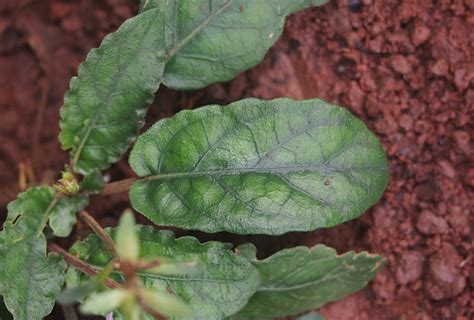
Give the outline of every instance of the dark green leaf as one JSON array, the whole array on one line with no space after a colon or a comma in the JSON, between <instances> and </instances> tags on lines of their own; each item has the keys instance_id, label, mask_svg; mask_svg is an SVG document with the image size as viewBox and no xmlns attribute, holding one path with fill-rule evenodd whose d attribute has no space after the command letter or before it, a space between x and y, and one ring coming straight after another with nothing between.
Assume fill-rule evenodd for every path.
<instances>
[{"instance_id":1,"label":"dark green leaf","mask_svg":"<svg viewBox=\"0 0 474 320\"><path fill-rule=\"evenodd\" d=\"M158 9L154 9L128 20L115 32L106 37L99 48L91 51L85 62L80 65L77 77L73 78L70 83L70 91L66 94L64 105L61 110L61 130L60 138L63 148L71 151L73 170L83 174L91 172L95 169L103 169L119 159L134 139L138 130L143 124L143 119L157 89L160 83L164 68L164 21L162 12Z\"/></svg>"},{"instance_id":2,"label":"dark green leaf","mask_svg":"<svg viewBox=\"0 0 474 320\"><path fill-rule=\"evenodd\" d=\"M102 173L97 169L96 169L85 175L83 179L80 183L80 190L88 192L92 194L97 194L101 192L104 186L104 179Z\"/></svg>"},{"instance_id":3,"label":"dark green leaf","mask_svg":"<svg viewBox=\"0 0 474 320\"><path fill-rule=\"evenodd\" d=\"M8 216L3 229L0 233L0 293L4 298L6 306L16 319L28 320L41 319L50 313L54 305L55 298L64 283L64 276L65 264L61 256L54 255L46 256L46 240L42 230L47 222L49 215L54 211L56 203L55 193L53 189L48 187L35 187L19 195L18 199L8 205Z\"/></svg>"},{"instance_id":4,"label":"dark green leaf","mask_svg":"<svg viewBox=\"0 0 474 320\"><path fill-rule=\"evenodd\" d=\"M139 273L146 287L164 290L170 290L193 309L193 317L185 319L221 319L235 313L241 309L258 287L260 282L257 270L248 260L232 253L229 245L216 242L199 243L195 238L187 237L176 239L170 231L158 231L151 227L140 226L138 230L141 246L141 257L168 257L182 261L197 261L197 266L195 272L179 275L165 276L151 272L143 271ZM96 236L90 236L83 242L75 244L71 249L72 254L79 254L81 258L98 267L104 266L112 258L101 242Z\"/></svg>"},{"instance_id":5,"label":"dark green leaf","mask_svg":"<svg viewBox=\"0 0 474 320\"><path fill-rule=\"evenodd\" d=\"M376 137L357 119L344 109L319 100L296 101L285 99L266 101L248 99L225 106L207 106L194 111L182 111L172 118L160 121L138 139L131 153L130 164L140 178L132 187L130 194L133 207L158 225L170 225L187 229L196 229L208 232L226 231L243 234L280 234L290 231L304 231L333 226L357 217L378 200L387 184L388 174L387 159Z\"/></svg>"},{"instance_id":6,"label":"dark green leaf","mask_svg":"<svg viewBox=\"0 0 474 320\"><path fill-rule=\"evenodd\" d=\"M100 47L91 51L86 60L79 68L78 77L72 79L61 113L61 130L60 138L63 148L71 151L73 171L85 174L97 169L104 169L119 159L136 136L137 131L142 125L146 110L161 82L175 89L195 89L216 82L229 80L239 73L257 64L281 34L286 16L305 7L324 4L326 0L278 0L254 1L250 0L178 1L153 0L142 2L143 13L126 21L116 32L106 37Z\"/></svg>"},{"instance_id":7,"label":"dark green leaf","mask_svg":"<svg viewBox=\"0 0 474 320\"><path fill-rule=\"evenodd\" d=\"M256 294L252 297L246 307L238 313L238 318L249 319L260 319L281 317L300 313L304 311L318 308L326 303L338 300L364 287L382 267L384 261L382 257L364 252L357 254L352 251L338 256L335 250L323 245L317 245L311 249L304 247L299 247L283 250L264 260L255 262L262 278L262 283Z\"/></svg>"},{"instance_id":8,"label":"dark green leaf","mask_svg":"<svg viewBox=\"0 0 474 320\"><path fill-rule=\"evenodd\" d=\"M252 67L261 61L268 50L276 41L282 33L285 19L288 14L302 9L308 6L315 6L324 4L328 0L315 0L311 1L303 0L238 0L189 1L185 0L170 1L164 0L144 0L141 5L142 11L158 8L163 8L166 18L166 67L163 82L167 86L177 89L195 89L204 87L212 83L227 81L231 79L241 72Z\"/></svg>"}]
</instances>

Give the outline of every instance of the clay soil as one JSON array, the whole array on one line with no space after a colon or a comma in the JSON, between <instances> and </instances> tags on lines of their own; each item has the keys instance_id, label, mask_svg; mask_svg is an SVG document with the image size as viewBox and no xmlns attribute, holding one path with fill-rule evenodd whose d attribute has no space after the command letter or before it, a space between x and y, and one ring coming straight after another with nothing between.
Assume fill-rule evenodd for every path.
<instances>
[{"instance_id":1,"label":"clay soil","mask_svg":"<svg viewBox=\"0 0 474 320\"><path fill-rule=\"evenodd\" d=\"M473 129L474 97L474 0L334 0L326 6L301 12L289 17L283 36L260 65L240 75L230 83L216 84L200 91L178 92L165 88L160 89L147 117L147 126L180 110L212 103L226 103L252 96L268 99L286 95L299 99L318 97L347 107L367 124L381 140L390 160L391 178L387 191L378 204L359 219L332 229L305 233L294 233L284 238L270 237L237 237L224 234L210 235L193 233L203 240L218 239L239 243L250 240L257 244L262 258L282 248L301 244L312 245L323 242L342 252L352 249L382 254L388 261L387 266L367 288L340 301L323 307L320 312L330 319L474 319L473 219L474 197ZM97 0L0 0L0 221L5 219L7 202L13 200L18 190L19 167L24 165L33 167L37 183L51 181L68 160L57 141L59 110L69 80L90 49L97 46L105 35L114 30L137 10L136 1ZM119 214L128 205L126 193L93 200L90 210L104 225L115 225ZM107 171L107 179L116 180L132 176L124 160ZM83 237L87 230L79 223L74 233L75 238ZM63 319L62 309L56 308L49 319ZM71 241L58 242L66 247Z\"/></svg>"}]
</instances>

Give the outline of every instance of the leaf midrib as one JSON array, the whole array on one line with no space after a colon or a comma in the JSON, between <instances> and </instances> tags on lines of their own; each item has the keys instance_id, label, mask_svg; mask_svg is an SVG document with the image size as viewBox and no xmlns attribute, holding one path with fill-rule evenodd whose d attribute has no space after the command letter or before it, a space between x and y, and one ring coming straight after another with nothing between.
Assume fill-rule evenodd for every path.
<instances>
[{"instance_id":1,"label":"leaf midrib","mask_svg":"<svg viewBox=\"0 0 474 320\"><path fill-rule=\"evenodd\" d=\"M214 170L195 172L197 171L164 173L153 175L143 176L137 179L142 181L155 180L164 180L199 177L206 176L214 176L237 175L249 173L272 174L304 173L309 171L313 172L334 173L339 173L346 174L353 171L366 170L374 170L384 172L388 171L383 167L353 167L345 169L346 168L336 168L323 164L321 165L308 165L288 166L270 167L264 168L260 167L256 168L234 168L219 170Z\"/></svg>"},{"instance_id":2,"label":"leaf midrib","mask_svg":"<svg viewBox=\"0 0 474 320\"><path fill-rule=\"evenodd\" d=\"M109 94L103 94L100 99L101 101L99 105L98 112L93 117L91 122L87 124L87 128L86 131L81 139L77 149L74 155L72 163L75 170L80 157L82 152L86 146L86 143L92 131L96 128L96 124L99 120L102 115L106 113L107 107L103 107L109 105L109 102L113 94L109 92ZM114 91L123 75L125 74L121 68L115 72L117 73L114 83L112 91ZM142 39L145 39L151 29L151 25L149 25L147 30L144 34ZM132 61L137 54L128 56L128 62ZM143 51L143 47L139 47L137 52ZM96 77L95 72L92 77L94 78ZM119 48L121 48L121 43L119 43ZM96 88L95 87L96 93L99 93ZM125 62L119 65L127 64ZM127 34L131 32L130 29ZM100 47L96 49L97 51ZM119 58L120 61L120 55Z\"/></svg>"},{"instance_id":3,"label":"leaf midrib","mask_svg":"<svg viewBox=\"0 0 474 320\"><path fill-rule=\"evenodd\" d=\"M165 63L171 60L178 51L193 39L193 37L201 31L217 16L226 9L232 4L233 0L228 0L224 5L217 10L213 12L202 22L186 36L176 43L166 55L165 58Z\"/></svg>"}]
</instances>

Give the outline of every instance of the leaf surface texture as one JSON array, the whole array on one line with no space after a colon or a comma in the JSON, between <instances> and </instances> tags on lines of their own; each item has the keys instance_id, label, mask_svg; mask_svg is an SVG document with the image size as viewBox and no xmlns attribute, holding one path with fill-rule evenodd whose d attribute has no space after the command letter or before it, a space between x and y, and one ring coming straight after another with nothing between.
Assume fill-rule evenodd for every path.
<instances>
[{"instance_id":1,"label":"leaf surface texture","mask_svg":"<svg viewBox=\"0 0 474 320\"><path fill-rule=\"evenodd\" d=\"M322 4L326 1L280 0L245 1L225 0L195 1L180 0L176 1L155 0L142 2L142 13L128 20L115 32L106 37L99 48L92 50L85 61L79 66L78 76L72 79L61 112L61 131L60 138L63 148L70 151L74 171L83 174L88 174L97 169L102 170L119 160L136 136L143 123L148 106L161 82L174 89L198 89L215 82L227 81L258 63L281 34L286 15L309 6Z\"/></svg>"},{"instance_id":2,"label":"leaf surface texture","mask_svg":"<svg viewBox=\"0 0 474 320\"><path fill-rule=\"evenodd\" d=\"M158 225L170 225L186 229L196 229L208 232L225 231L242 234L281 234L291 231L305 231L332 226L357 217L378 200L386 186L388 177L387 159L377 139L361 122L344 109L318 100L296 101L289 99L279 99L268 101L246 99L224 107L215 105L201 108L195 111L184 111L169 119L162 120L138 138L130 157L130 165L140 178L131 188L130 197L133 207Z\"/></svg>"},{"instance_id":3,"label":"leaf surface texture","mask_svg":"<svg viewBox=\"0 0 474 320\"><path fill-rule=\"evenodd\" d=\"M71 156L74 170L85 175L97 169L105 169L112 163L118 161L133 140L143 124L143 119L161 81L164 68L164 20L162 12L158 9L154 9L126 21L116 32L108 35L103 41L99 48L91 50L86 59L79 67L78 76L73 78L70 83L70 88L65 97L64 105L61 109L61 128L60 139L64 149L71 149Z\"/></svg>"},{"instance_id":4,"label":"leaf surface texture","mask_svg":"<svg viewBox=\"0 0 474 320\"><path fill-rule=\"evenodd\" d=\"M163 82L167 86L177 89L198 89L213 83L227 81L244 71L259 63L269 49L281 35L286 16L291 13L312 6L318 6L328 2L323 0L308 1L304 0L220 0L198 1L178 0L174 1L160 0L143 0L141 6L142 12L156 8L163 8L166 19L166 65Z\"/></svg>"},{"instance_id":5,"label":"leaf surface texture","mask_svg":"<svg viewBox=\"0 0 474 320\"><path fill-rule=\"evenodd\" d=\"M256 261L255 264L260 272L262 279L262 285L246 306L238 315L238 319L268 319L287 316L318 308L326 303L338 300L364 287L368 281L375 277L376 272L384 265L382 256L372 255L365 252L356 254L352 251L339 256L334 249L322 245L318 245L310 249L306 247L298 247L281 251L264 260Z\"/></svg>"},{"instance_id":6,"label":"leaf surface texture","mask_svg":"<svg viewBox=\"0 0 474 320\"><path fill-rule=\"evenodd\" d=\"M46 239L43 233L43 229L49 216L55 209L54 189L47 187L34 187L19 195L18 199L8 204L8 216L0 235L0 293L4 298L5 304L16 320L30 320L41 319L50 313L54 305L56 297L64 282L65 263L60 255L46 255Z\"/></svg>"},{"instance_id":7,"label":"leaf surface texture","mask_svg":"<svg viewBox=\"0 0 474 320\"><path fill-rule=\"evenodd\" d=\"M192 261L196 263L196 271L180 275L165 276L143 270L139 273L146 287L170 291L175 294L193 309L192 316L185 319L222 319L231 315L242 309L250 297L256 290L260 282L258 271L248 260L233 253L230 245L217 242L201 243L193 237L184 237L176 239L171 231L159 231L149 226L140 226L138 230L141 246L141 256L152 257L169 257L177 261ZM111 257L96 236L91 236L81 243L77 243L71 248L71 252L79 255L93 265L103 267L108 263Z\"/></svg>"}]
</instances>

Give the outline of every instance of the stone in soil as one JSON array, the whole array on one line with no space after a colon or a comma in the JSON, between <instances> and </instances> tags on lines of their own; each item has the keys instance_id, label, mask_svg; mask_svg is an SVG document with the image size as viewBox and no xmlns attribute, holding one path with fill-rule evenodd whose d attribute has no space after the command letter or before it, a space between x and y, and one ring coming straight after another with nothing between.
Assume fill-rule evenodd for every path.
<instances>
[{"instance_id":1,"label":"stone in soil","mask_svg":"<svg viewBox=\"0 0 474 320\"><path fill-rule=\"evenodd\" d=\"M445 243L440 251L432 255L429 259L429 268L427 278L424 283L424 288L427 295L434 300L440 300L454 297L462 292L466 285L466 279L461 272L461 265L462 259L455 248L452 245Z\"/></svg>"},{"instance_id":2,"label":"stone in soil","mask_svg":"<svg viewBox=\"0 0 474 320\"><path fill-rule=\"evenodd\" d=\"M420 278L423 272L423 267L424 257L422 253L418 251L406 251L401 254L399 258L399 263L397 267L396 274L396 279L399 284L405 285L411 282L415 281Z\"/></svg>"}]
</instances>

